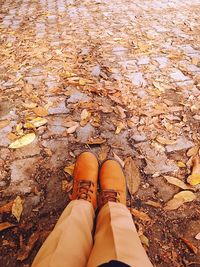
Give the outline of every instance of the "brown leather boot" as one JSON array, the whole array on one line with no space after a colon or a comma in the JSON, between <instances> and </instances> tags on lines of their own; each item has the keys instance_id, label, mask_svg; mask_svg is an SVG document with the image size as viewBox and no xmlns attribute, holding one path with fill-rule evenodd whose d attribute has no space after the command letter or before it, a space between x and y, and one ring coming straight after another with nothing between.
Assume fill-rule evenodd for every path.
<instances>
[{"instance_id":1,"label":"brown leather boot","mask_svg":"<svg viewBox=\"0 0 200 267\"><path fill-rule=\"evenodd\" d=\"M98 167L99 167L97 158L96 157L93 153L89 152L84 152L79 155L79 156L76 162L73 174L74 180L73 187L73 191L71 199L75 200L76 199L81 199L86 200L92 203L92 204L95 210L96 209L97 203L97 189L98 171Z\"/></svg>"},{"instance_id":2,"label":"brown leather boot","mask_svg":"<svg viewBox=\"0 0 200 267\"><path fill-rule=\"evenodd\" d=\"M115 160L106 160L102 165L100 171L99 177L100 183L100 207L101 207L107 203L108 201L121 203L125 205L126 205L126 182L124 174L120 164Z\"/></svg>"}]
</instances>

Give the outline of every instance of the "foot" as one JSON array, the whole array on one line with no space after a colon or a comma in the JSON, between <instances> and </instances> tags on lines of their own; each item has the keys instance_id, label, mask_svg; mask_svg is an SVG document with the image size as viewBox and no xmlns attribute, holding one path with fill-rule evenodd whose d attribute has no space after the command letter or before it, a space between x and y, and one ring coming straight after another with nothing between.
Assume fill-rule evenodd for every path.
<instances>
[{"instance_id":1,"label":"foot","mask_svg":"<svg viewBox=\"0 0 200 267\"><path fill-rule=\"evenodd\" d=\"M73 174L74 181L73 186L72 198L73 200L77 199L81 199L86 200L92 203L92 204L95 210L96 209L97 203L97 191L98 169L98 161L96 157L93 153L89 152L84 152L79 155L79 156L76 162Z\"/></svg>"},{"instance_id":2,"label":"foot","mask_svg":"<svg viewBox=\"0 0 200 267\"><path fill-rule=\"evenodd\" d=\"M120 164L115 160L107 160L102 164L99 177L100 183L100 207L101 207L110 201L113 202L117 202L126 205L126 183L124 174Z\"/></svg>"}]
</instances>

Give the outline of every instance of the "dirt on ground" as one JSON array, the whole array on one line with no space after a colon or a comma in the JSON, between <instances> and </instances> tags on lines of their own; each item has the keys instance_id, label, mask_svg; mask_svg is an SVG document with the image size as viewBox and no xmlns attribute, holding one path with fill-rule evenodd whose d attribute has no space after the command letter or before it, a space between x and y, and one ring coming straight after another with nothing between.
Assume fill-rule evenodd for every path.
<instances>
[{"instance_id":1,"label":"dirt on ground","mask_svg":"<svg viewBox=\"0 0 200 267\"><path fill-rule=\"evenodd\" d=\"M200 141L200 31L200 0L135 0L81 0L0 0L0 191L1 197L0 218L0 266L16 267L21 266L26 267L30 266L38 250L53 228L61 213L69 202L73 182L72 173L76 157L84 150L93 151L98 155L100 162L109 156L118 159L124 167L129 191L127 198L127 205L131 212L141 240L154 266L161 267L200 266L200 195L199 191L200 177L199 147Z\"/></svg>"}]
</instances>

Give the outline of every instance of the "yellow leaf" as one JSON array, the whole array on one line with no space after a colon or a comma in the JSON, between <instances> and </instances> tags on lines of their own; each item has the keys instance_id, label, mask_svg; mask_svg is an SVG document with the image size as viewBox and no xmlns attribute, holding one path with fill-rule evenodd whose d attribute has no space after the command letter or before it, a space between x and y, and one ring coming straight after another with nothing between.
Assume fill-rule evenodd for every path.
<instances>
[{"instance_id":1,"label":"yellow leaf","mask_svg":"<svg viewBox=\"0 0 200 267\"><path fill-rule=\"evenodd\" d=\"M12 215L15 216L15 217L19 223L20 219L23 209L22 202L22 198L21 200L20 196L17 196L13 203L12 208Z\"/></svg>"},{"instance_id":2,"label":"yellow leaf","mask_svg":"<svg viewBox=\"0 0 200 267\"><path fill-rule=\"evenodd\" d=\"M143 245L147 245L145 246L149 247L149 240L144 234L140 234L142 235L139 235L139 237Z\"/></svg>"},{"instance_id":3,"label":"yellow leaf","mask_svg":"<svg viewBox=\"0 0 200 267\"><path fill-rule=\"evenodd\" d=\"M200 174L196 174L194 173L188 177L187 182L193 186L194 186L200 183Z\"/></svg>"},{"instance_id":4,"label":"yellow leaf","mask_svg":"<svg viewBox=\"0 0 200 267\"><path fill-rule=\"evenodd\" d=\"M123 123L121 122L119 122L116 129L115 134L119 134L123 128L124 130L125 128L125 127Z\"/></svg>"},{"instance_id":5,"label":"yellow leaf","mask_svg":"<svg viewBox=\"0 0 200 267\"><path fill-rule=\"evenodd\" d=\"M181 168L185 168L186 167L185 163L184 163L180 161L178 161L177 164L177 166Z\"/></svg>"},{"instance_id":6,"label":"yellow leaf","mask_svg":"<svg viewBox=\"0 0 200 267\"><path fill-rule=\"evenodd\" d=\"M163 176L169 183L178 187L185 190L190 190L191 188L190 186L185 184L184 182L179 179L175 177L169 176Z\"/></svg>"},{"instance_id":7,"label":"yellow leaf","mask_svg":"<svg viewBox=\"0 0 200 267\"><path fill-rule=\"evenodd\" d=\"M90 119L91 115L90 111L89 113L85 108L81 113L81 120L80 124L82 127L86 125Z\"/></svg>"},{"instance_id":8,"label":"yellow leaf","mask_svg":"<svg viewBox=\"0 0 200 267\"><path fill-rule=\"evenodd\" d=\"M168 211L170 210L174 210L178 208L183 204L189 202L190 202L196 199L196 195L193 192L189 191L183 191L181 192L180 192L175 195L174 195L173 199L172 199L169 201L167 203L164 209L164 210Z\"/></svg>"},{"instance_id":9,"label":"yellow leaf","mask_svg":"<svg viewBox=\"0 0 200 267\"><path fill-rule=\"evenodd\" d=\"M35 133L31 133L27 134L23 136L19 139L10 144L9 148L13 148L14 149L23 147L33 142L36 136Z\"/></svg>"},{"instance_id":10,"label":"yellow leaf","mask_svg":"<svg viewBox=\"0 0 200 267\"><path fill-rule=\"evenodd\" d=\"M16 131L18 135L23 135L23 132L22 125L23 127L22 123L20 123L16 125Z\"/></svg>"},{"instance_id":11,"label":"yellow leaf","mask_svg":"<svg viewBox=\"0 0 200 267\"><path fill-rule=\"evenodd\" d=\"M165 92L165 88L159 83L157 82L153 82L154 87L158 89L159 91L164 92Z\"/></svg>"},{"instance_id":12,"label":"yellow leaf","mask_svg":"<svg viewBox=\"0 0 200 267\"><path fill-rule=\"evenodd\" d=\"M47 116L48 114L48 110L42 107L35 107L33 110L34 113L39 116L44 117L42 116Z\"/></svg>"},{"instance_id":13,"label":"yellow leaf","mask_svg":"<svg viewBox=\"0 0 200 267\"><path fill-rule=\"evenodd\" d=\"M10 123L10 121L8 120L2 120L4 121L0 121L0 129L1 129L9 125Z\"/></svg>"},{"instance_id":14,"label":"yellow leaf","mask_svg":"<svg viewBox=\"0 0 200 267\"><path fill-rule=\"evenodd\" d=\"M73 174L74 169L75 165L76 164L71 164L73 165L70 165L64 168L64 171L70 175L72 176Z\"/></svg>"},{"instance_id":15,"label":"yellow leaf","mask_svg":"<svg viewBox=\"0 0 200 267\"><path fill-rule=\"evenodd\" d=\"M35 129L35 127L32 123L28 122L24 124L24 128L29 129Z\"/></svg>"},{"instance_id":16,"label":"yellow leaf","mask_svg":"<svg viewBox=\"0 0 200 267\"><path fill-rule=\"evenodd\" d=\"M48 120L47 122L47 119L39 117L33 119L29 122L33 125L35 126L33 127L37 127L36 128L44 125L47 124Z\"/></svg>"}]
</instances>

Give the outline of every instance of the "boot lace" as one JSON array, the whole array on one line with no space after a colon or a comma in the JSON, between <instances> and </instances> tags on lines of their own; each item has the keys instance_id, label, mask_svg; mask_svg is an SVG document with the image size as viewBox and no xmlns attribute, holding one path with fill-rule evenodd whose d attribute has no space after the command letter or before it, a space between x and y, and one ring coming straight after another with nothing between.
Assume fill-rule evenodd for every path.
<instances>
[{"instance_id":1,"label":"boot lace","mask_svg":"<svg viewBox=\"0 0 200 267\"><path fill-rule=\"evenodd\" d=\"M93 192L92 187L94 187L94 183L92 181L86 180L80 180L78 186L78 193L77 197L78 199L82 199L86 200L91 201L91 195Z\"/></svg>"},{"instance_id":2,"label":"boot lace","mask_svg":"<svg viewBox=\"0 0 200 267\"><path fill-rule=\"evenodd\" d=\"M119 195L120 197L120 193L114 190L108 189L110 190L103 190L101 194L102 203L103 205L110 201L113 202L118 202L116 203L120 202Z\"/></svg>"}]
</instances>

